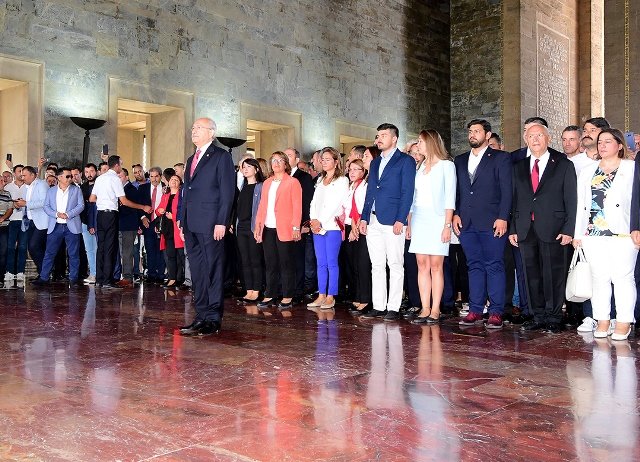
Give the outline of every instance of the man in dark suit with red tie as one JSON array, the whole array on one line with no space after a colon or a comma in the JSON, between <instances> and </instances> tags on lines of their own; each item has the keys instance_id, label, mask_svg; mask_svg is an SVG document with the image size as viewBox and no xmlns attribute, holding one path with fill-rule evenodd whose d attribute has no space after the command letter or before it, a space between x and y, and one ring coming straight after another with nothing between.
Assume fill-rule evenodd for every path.
<instances>
[{"instance_id":1,"label":"man in dark suit with red tie","mask_svg":"<svg viewBox=\"0 0 640 462\"><path fill-rule=\"evenodd\" d=\"M200 118L195 121L192 127L191 134L196 151L187 161L179 213L179 226L184 234L186 247L192 270L192 281L194 293L195 317L191 324L181 328L181 335L203 336L217 333L220 329L223 313L224 281L224 237L230 218L235 192L235 171L231 153L214 145L216 130L216 123L208 118Z\"/></svg>"},{"instance_id":2,"label":"man in dark suit with red tie","mask_svg":"<svg viewBox=\"0 0 640 462\"><path fill-rule=\"evenodd\" d=\"M567 245L571 243L575 225L577 201L577 181L573 163L562 153L551 153L548 147L550 140L548 129L542 125L533 125L527 129L525 135L530 155L519 161L513 166L513 203L509 237L511 244L520 248L525 268L529 297L529 303L535 318L523 324L522 331L542 330L557 332L562 330L562 307L565 294Z\"/></svg>"}]
</instances>

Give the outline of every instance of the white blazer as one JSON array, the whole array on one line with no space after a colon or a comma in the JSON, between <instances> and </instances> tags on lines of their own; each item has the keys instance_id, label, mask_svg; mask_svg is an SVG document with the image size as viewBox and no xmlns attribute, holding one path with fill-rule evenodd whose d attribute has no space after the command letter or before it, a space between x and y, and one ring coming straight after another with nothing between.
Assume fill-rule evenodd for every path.
<instances>
[{"instance_id":1,"label":"white blazer","mask_svg":"<svg viewBox=\"0 0 640 462\"><path fill-rule=\"evenodd\" d=\"M604 201L604 214L610 230L616 234L630 234L630 226L631 194L634 179L635 161L623 159L621 162L612 184ZM599 161L582 169L577 184L577 211L574 238L579 239L585 236L589 220L592 202L592 196L591 185L593 176L599 165Z\"/></svg>"},{"instance_id":2,"label":"white blazer","mask_svg":"<svg viewBox=\"0 0 640 462\"><path fill-rule=\"evenodd\" d=\"M340 229L336 223L335 218L341 216L344 212L343 205L349 191L349 183L346 177L342 176L336 179L326 186L320 181L317 183L312 201L310 207L310 219L317 219L325 230L338 230Z\"/></svg>"},{"instance_id":3,"label":"white blazer","mask_svg":"<svg viewBox=\"0 0 640 462\"><path fill-rule=\"evenodd\" d=\"M455 164L451 161L445 160L441 160L432 166L430 173L431 197L431 205L434 211L440 216L444 216L447 209L455 210L456 192L457 182ZM416 171L416 186L424 175L424 167L422 166ZM416 194L414 189L414 198L410 212L414 212L415 208L419 206L416 202Z\"/></svg>"}]
</instances>

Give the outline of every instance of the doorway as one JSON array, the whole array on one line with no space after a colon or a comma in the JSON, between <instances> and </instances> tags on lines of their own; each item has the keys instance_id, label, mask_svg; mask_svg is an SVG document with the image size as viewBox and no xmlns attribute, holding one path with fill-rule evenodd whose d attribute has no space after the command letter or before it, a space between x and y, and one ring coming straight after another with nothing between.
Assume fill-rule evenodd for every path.
<instances>
[{"instance_id":1,"label":"doorway","mask_svg":"<svg viewBox=\"0 0 640 462\"><path fill-rule=\"evenodd\" d=\"M12 154L12 160L14 165L21 164L27 164L28 140L28 108L29 100L28 83L20 81L8 79L0 79L0 152L4 158L8 152Z\"/></svg>"},{"instance_id":2,"label":"doorway","mask_svg":"<svg viewBox=\"0 0 640 462\"><path fill-rule=\"evenodd\" d=\"M246 146L248 154L256 158L263 158L268 159L274 151L281 151L287 148L295 145L295 127L262 121L247 119L247 142Z\"/></svg>"}]
</instances>

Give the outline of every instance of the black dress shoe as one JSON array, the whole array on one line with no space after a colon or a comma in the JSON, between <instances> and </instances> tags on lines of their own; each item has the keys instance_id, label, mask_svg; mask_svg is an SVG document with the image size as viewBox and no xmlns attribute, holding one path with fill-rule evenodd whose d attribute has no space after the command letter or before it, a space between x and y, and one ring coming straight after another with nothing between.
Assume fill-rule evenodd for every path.
<instances>
[{"instance_id":1,"label":"black dress shoe","mask_svg":"<svg viewBox=\"0 0 640 462\"><path fill-rule=\"evenodd\" d=\"M418 317L414 318L411 322L412 324L421 325L435 325L440 323L441 321L440 317L436 318L434 318L430 316L425 316L427 317Z\"/></svg>"},{"instance_id":2,"label":"black dress shoe","mask_svg":"<svg viewBox=\"0 0 640 462\"><path fill-rule=\"evenodd\" d=\"M417 317L422 310L420 307L412 307L408 308L403 311L401 310L402 317L407 320L411 320Z\"/></svg>"},{"instance_id":3,"label":"black dress shoe","mask_svg":"<svg viewBox=\"0 0 640 462\"><path fill-rule=\"evenodd\" d=\"M100 286L102 289L111 290L119 290L123 288L118 286L118 285L111 283L105 283Z\"/></svg>"},{"instance_id":4,"label":"black dress shoe","mask_svg":"<svg viewBox=\"0 0 640 462\"><path fill-rule=\"evenodd\" d=\"M536 320L530 320L521 325L521 330L524 331L533 331L542 330L546 328L548 326L544 323L535 321Z\"/></svg>"},{"instance_id":5,"label":"black dress shoe","mask_svg":"<svg viewBox=\"0 0 640 462\"><path fill-rule=\"evenodd\" d=\"M70 288L83 288L84 286L84 285L81 281L75 280L70 282L69 284Z\"/></svg>"},{"instance_id":6,"label":"black dress shoe","mask_svg":"<svg viewBox=\"0 0 640 462\"><path fill-rule=\"evenodd\" d=\"M363 313L361 317L365 319L382 318L386 315L386 311L380 311L372 308L371 310L370 310L365 313Z\"/></svg>"},{"instance_id":7,"label":"black dress shoe","mask_svg":"<svg viewBox=\"0 0 640 462\"><path fill-rule=\"evenodd\" d=\"M564 325L561 323L548 323L544 331L550 333L558 333L564 330Z\"/></svg>"},{"instance_id":8,"label":"black dress shoe","mask_svg":"<svg viewBox=\"0 0 640 462\"><path fill-rule=\"evenodd\" d=\"M199 331L206 326L207 321L194 321L191 325L180 329L180 334L185 336L194 335L198 334Z\"/></svg>"},{"instance_id":9,"label":"black dress shoe","mask_svg":"<svg viewBox=\"0 0 640 462\"><path fill-rule=\"evenodd\" d=\"M190 291L192 288L191 286L183 283L176 287L177 291L178 290Z\"/></svg>"},{"instance_id":10,"label":"black dress shoe","mask_svg":"<svg viewBox=\"0 0 640 462\"><path fill-rule=\"evenodd\" d=\"M359 309L354 306L348 310L349 314L356 316L358 316L362 315L368 311L370 305L368 304L363 307L364 308Z\"/></svg>"},{"instance_id":11,"label":"black dress shoe","mask_svg":"<svg viewBox=\"0 0 640 462\"><path fill-rule=\"evenodd\" d=\"M50 282L47 280L39 279L39 278L31 282L31 285L35 286L42 287L50 285Z\"/></svg>"},{"instance_id":12,"label":"black dress shoe","mask_svg":"<svg viewBox=\"0 0 640 462\"><path fill-rule=\"evenodd\" d=\"M205 321L203 326L197 330L196 336L201 337L219 333L221 325L219 322L213 321Z\"/></svg>"},{"instance_id":13,"label":"black dress shoe","mask_svg":"<svg viewBox=\"0 0 640 462\"><path fill-rule=\"evenodd\" d=\"M258 309L265 310L271 308L269 307L274 307L278 306L278 301L274 298L269 299L271 300L263 300L257 303L257 305Z\"/></svg>"},{"instance_id":14,"label":"black dress shoe","mask_svg":"<svg viewBox=\"0 0 640 462\"><path fill-rule=\"evenodd\" d=\"M401 314L397 311L388 311L386 315L384 316L383 320L387 322L394 322L399 320L403 318L402 317Z\"/></svg>"}]
</instances>

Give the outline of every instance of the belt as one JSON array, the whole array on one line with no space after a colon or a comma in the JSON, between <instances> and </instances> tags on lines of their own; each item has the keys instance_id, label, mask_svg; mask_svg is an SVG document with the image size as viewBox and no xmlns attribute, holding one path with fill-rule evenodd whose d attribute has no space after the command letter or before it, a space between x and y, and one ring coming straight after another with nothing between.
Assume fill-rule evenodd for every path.
<instances>
[{"instance_id":1,"label":"belt","mask_svg":"<svg viewBox=\"0 0 640 462\"><path fill-rule=\"evenodd\" d=\"M119 211L117 210L112 210L106 209L108 210L98 210L98 212L111 213L116 213Z\"/></svg>"}]
</instances>

